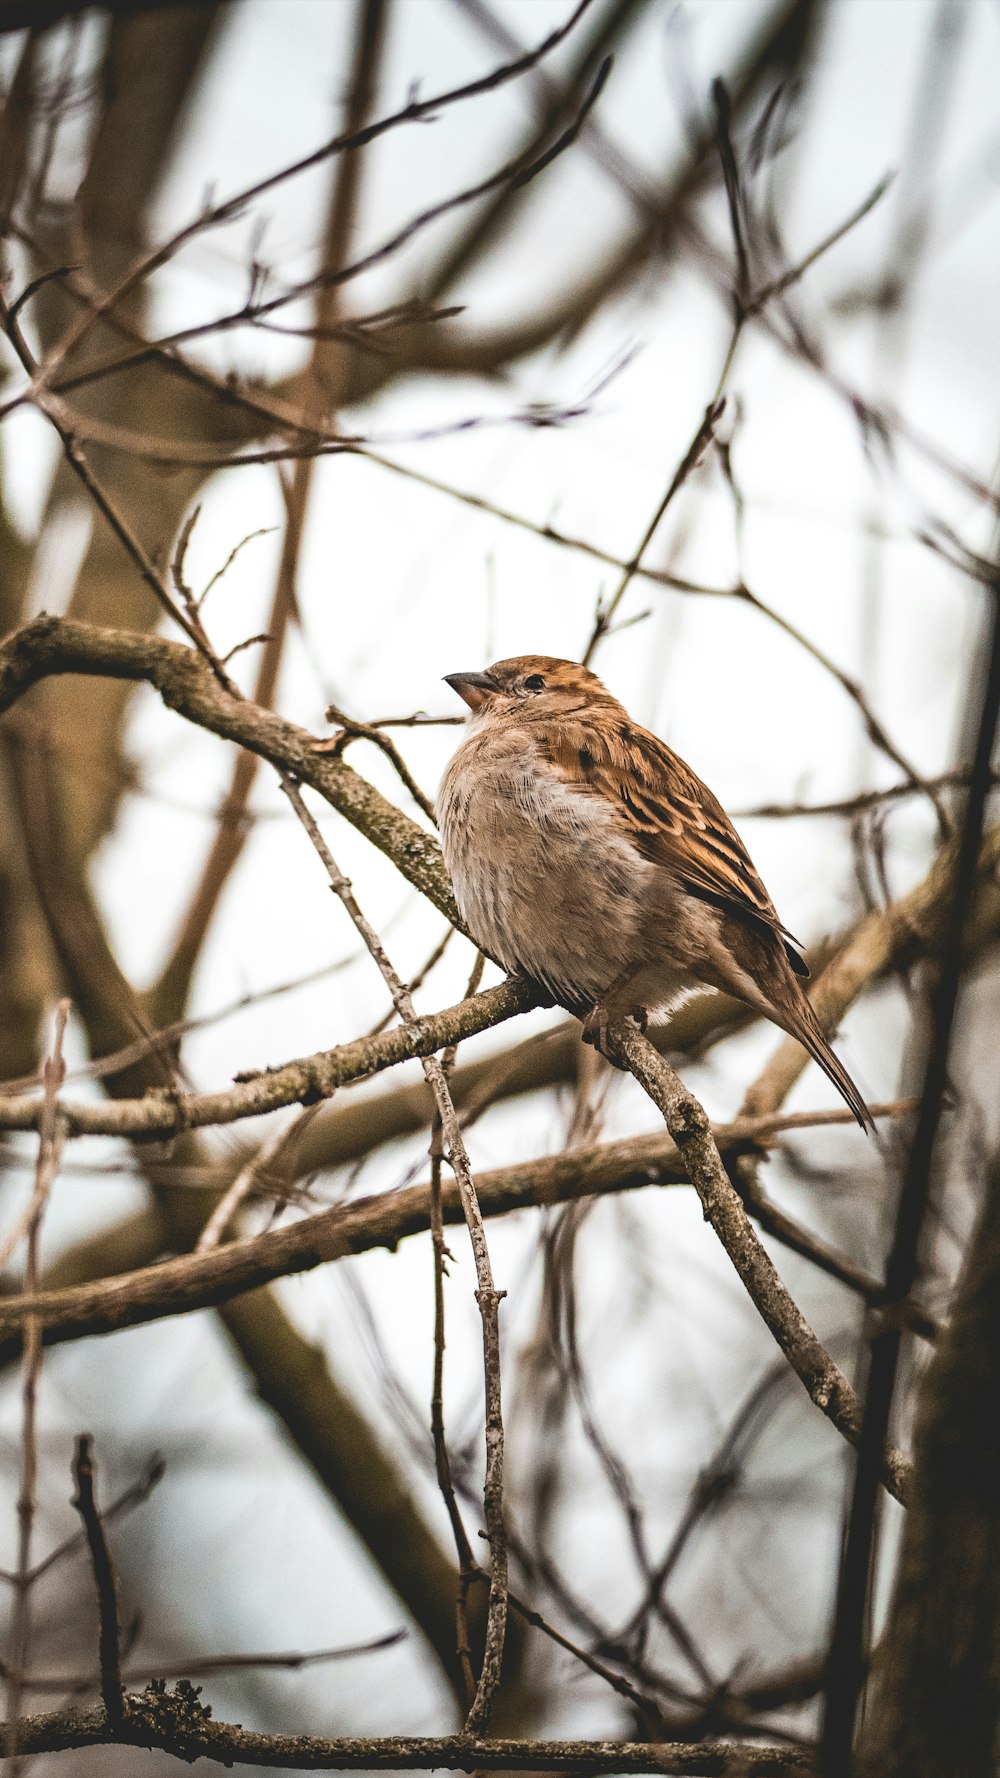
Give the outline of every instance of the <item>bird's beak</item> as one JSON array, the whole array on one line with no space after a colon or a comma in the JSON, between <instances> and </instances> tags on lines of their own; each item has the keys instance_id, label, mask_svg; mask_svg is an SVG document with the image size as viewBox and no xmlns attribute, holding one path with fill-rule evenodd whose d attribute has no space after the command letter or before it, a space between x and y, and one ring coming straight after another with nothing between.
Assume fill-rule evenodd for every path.
<instances>
[{"instance_id":1,"label":"bird's beak","mask_svg":"<svg viewBox=\"0 0 1000 1778\"><path fill-rule=\"evenodd\" d=\"M444 680L463 700L474 711L480 709L490 695L497 690L496 682L488 672L466 672L444 676Z\"/></svg>"}]
</instances>

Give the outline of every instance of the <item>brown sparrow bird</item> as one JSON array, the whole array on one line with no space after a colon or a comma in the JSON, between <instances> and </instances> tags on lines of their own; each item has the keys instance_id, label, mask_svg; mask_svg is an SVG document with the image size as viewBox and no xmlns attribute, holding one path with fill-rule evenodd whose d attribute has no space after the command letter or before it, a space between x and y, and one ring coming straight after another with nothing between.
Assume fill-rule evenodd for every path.
<instances>
[{"instance_id":1,"label":"brown sparrow bird","mask_svg":"<svg viewBox=\"0 0 1000 1778\"><path fill-rule=\"evenodd\" d=\"M584 1023L584 1038L603 1052L609 1023L632 1014L644 1029L648 1013L667 1011L699 984L720 989L749 1004L802 1043L831 1079L863 1128L873 1128L863 1097L832 1050L800 983L809 970L779 917L739 837L715 796L669 747L635 722L592 672L569 660L526 655L445 679L473 711L464 738L444 773L437 804L442 846L463 920L474 939L510 971L527 974Z\"/></svg>"}]
</instances>

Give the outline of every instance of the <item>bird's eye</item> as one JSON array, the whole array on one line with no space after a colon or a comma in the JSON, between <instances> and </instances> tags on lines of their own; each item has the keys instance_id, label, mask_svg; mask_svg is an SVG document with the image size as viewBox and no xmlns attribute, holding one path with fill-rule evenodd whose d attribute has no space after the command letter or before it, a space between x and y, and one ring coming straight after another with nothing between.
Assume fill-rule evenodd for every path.
<instances>
[{"instance_id":1,"label":"bird's eye","mask_svg":"<svg viewBox=\"0 0 1000 1778\"><path fill-rule=\"evenodd\" d=\"M524 690L531 692L539 692L545 689L545 683L543 677L539 674L533 674L524 679Z\"/></svg>"}]
</instances>

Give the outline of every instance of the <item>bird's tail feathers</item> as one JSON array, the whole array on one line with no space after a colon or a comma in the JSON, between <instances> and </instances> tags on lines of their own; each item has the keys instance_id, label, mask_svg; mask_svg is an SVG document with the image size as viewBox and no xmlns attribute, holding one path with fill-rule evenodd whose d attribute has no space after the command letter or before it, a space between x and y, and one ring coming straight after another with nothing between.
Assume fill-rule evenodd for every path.
<instances>
[{"instance_id":1,"label":"bird's tail feathers","mask_svg":"<svg viewBox=\"0 0 1000 1778\"><path fill-rule=\"evenodd\" d=\"M792 1033L803 1045L833 1083L853 1114L861 1128L871 1135L875 1135L875 1125L864 1099L848 1072L831 1047L808 1000L802 995L804 1006L797 1010L788 1027Z\"/></svg>"}]
</instances>

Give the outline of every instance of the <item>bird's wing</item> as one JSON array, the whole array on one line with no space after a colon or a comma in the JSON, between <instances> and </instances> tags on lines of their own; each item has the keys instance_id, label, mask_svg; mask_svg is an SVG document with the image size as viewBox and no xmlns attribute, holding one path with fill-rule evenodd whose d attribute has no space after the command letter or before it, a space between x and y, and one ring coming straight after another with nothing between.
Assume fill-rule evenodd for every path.
<instances>
[{"instance_id":1,"label":"bird's wing","mask_svg":"<svg viewBox=\"0 0 1000 1778\"><path fill-rule=\"evenodd\" d=\"M729 818L711 791L664 742L626 717L601 711L597 721L582 713L560 723L545 736L543 750L551 766L572 786L603 798L613 807L620 825L646 857L669 871L691 894L772 929L781 937L796 973L808 975L807 967L797 952L798 943L781 922L767 892Z\"/></svg>"}]
</instances>

